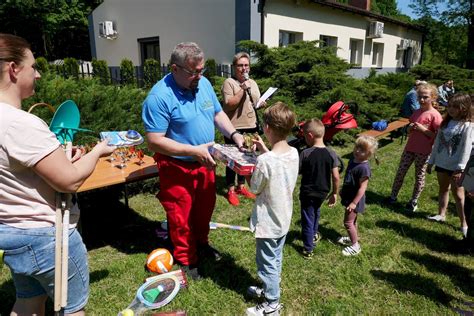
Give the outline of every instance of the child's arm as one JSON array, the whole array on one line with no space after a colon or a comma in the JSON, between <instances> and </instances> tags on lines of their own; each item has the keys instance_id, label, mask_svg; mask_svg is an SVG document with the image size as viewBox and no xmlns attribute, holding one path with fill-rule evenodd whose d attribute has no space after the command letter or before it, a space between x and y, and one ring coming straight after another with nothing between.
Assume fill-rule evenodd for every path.
<instances>
[{"instance_id":1,"label":"child's arm","mask_svg":"<svg viewBox=\"0 0 474 316\"><path fill-rule=\"evenodd\" d=\"M260 136L255 137L257 138L252 139L253 142L256 146L259 151L263 153L268 152L269 150L266 146L263 140Z\"/></svg>"},{"instance_id":2,"label":"child's arm","mask_svg":"<svg viewBox=\"0 0 474 316\"><path fill-rule=\"evenodd\" d=\"M352 212L355 210L357 205L360 200L364 195L368 185L368 182L369 178L367 177L365 177L361 179L359 188L356 195L353 200L346 208L347 211Z\"/></svg>"},{"instance_id":3,"label":"child's arm","mask_svg":"<svg viewBox=\"0 0 474 316\"><path fill-rule=\"evenodd\" d=\"M329 207L333 207L336 204L338 191L339 191L340 177L338 169L338 167L332 169L332 192L331 192L329 197L328 202Z\"/></svg>"}]
</instances>

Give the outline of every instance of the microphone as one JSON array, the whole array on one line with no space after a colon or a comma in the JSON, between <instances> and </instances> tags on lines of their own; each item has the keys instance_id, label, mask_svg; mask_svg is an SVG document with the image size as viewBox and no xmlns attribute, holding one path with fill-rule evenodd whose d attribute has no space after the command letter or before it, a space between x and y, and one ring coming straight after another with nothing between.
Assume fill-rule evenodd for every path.
<instances>
[{"instance_id":1,"label":"microphone","mask_svg":"<svg viewBox=\"0 0 474 316\"><path fill-rule=\"evenodd\" d=\"M250 87L246 89L246 91L252 104L254 103L253 99L251 94ZM246 81L250 79L249 77L249 73L244 71L243 76L245 80Z\"/></svg>"}]
</instances>

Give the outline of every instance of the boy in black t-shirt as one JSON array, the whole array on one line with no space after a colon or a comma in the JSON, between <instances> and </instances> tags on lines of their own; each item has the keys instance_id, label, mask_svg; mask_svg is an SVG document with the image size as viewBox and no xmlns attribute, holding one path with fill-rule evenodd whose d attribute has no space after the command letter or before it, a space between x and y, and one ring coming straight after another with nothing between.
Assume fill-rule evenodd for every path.
<instances>
[{"instance_id":1,"label":"boy in black t-shirt","mask_svg":"<svg viewBox=\"0 0 474 316\"><path fill-rule=\"evenodd\" d=\"M333 207L336 203L339 184L338 160L335 153L324 145L323 139L325 128L322 122L318 119L306 120L302 127L306 143L309 147L301 152L300 157L300 166L299 171L302 176L300 190L301 216L303 247L302 255L306 258L311 258L313 254L313 250L316 242L320 240L321 236L318 230L319 226L320 208L325 199L328 198L328 203L329 207ZM328 196L332 186L331 194Z\"/></svg>"}]
</instances>

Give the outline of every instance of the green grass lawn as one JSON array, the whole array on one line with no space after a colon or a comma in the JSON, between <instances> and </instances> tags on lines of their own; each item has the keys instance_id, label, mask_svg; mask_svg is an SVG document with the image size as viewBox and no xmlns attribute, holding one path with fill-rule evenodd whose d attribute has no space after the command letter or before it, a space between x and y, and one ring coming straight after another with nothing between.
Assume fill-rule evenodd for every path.
<instances>
[{"instance_id":1,"label":"green grass lawn","mask_svg":"<svg viewBox=\"0 0 474 316\"><path fill-rule=\"evenodd\" d=\"M419 202L419 210L414 214L405 213L403 205L409 200L413 186L413 168L409 173L399 197L400 204L394 207L383 206L382 199L390 194L391 186L403 146L396 138L393 142L385 141L378 153L380 165L371 162L373 173L367 193L368 205L364 214L359 217L359 229L362 251L357 257L344 257L341 253L342 247L334 241L345 232L342 222L344 213L341 204L331 210L325 205L322 210L320 231L324 237L315 250L315 255L310 261L301 257L300 222L298 188L295 192L293 223L289 231L285 248L281 287L285 315L317 314L332 315L358 314L385 315L389 314L436 315L456 314L456 309L474 312L474 259L462 251L459 221L452 202L446 224L434 223L425 219L427 215L436 213L438 188L435 175L427 175L427 184ZM115 315L132 301L137 289L148 275L143 268L147 253L165 244L155 237L155 230L165 217L163 209L154 195L153 181L146 183L147 193L134 194L139 189L136 185L130 188L129 210L125 208L119 187L80 195L82 210L82 233L88 248L91 280L89 301L86 312L91 315ZM247 286L258 283L255 261L255 242L252 233L221 229L211 231L210 237L214 246L225 254L223 261L216 264L207 263L203 268L204 280L189 282L189 288L178 293L177 297L160 311L185 311L190 315L243 315L246 308L256 303L245 296ZM237 225L247 225L252 207L252 201L243 200L238 208L230 206L224 198L224 169L221 164L218 169L218 199L213 221ZM0 315L7 315L13 305L15 293L9 270L4 266L0 270ZM346 162L351 148L337 149Z\"/></svg>"}]
</instances>

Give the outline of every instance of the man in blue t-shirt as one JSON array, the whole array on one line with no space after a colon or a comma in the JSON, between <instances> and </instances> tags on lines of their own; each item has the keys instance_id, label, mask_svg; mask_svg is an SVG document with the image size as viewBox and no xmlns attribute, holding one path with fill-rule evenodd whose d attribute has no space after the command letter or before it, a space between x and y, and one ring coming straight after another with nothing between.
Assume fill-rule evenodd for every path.
<instances>
[{"instance_id":1,"label":"man in blue t-shirt","mask_svg":"<svg viewBox=\"0 0 474 316\"><path fill-rule=\"evenodd\" d=\"M167 213L168 231L173 247L173 257L193 279L200 278L197 267L199 257L209 256L216 260L220 259L220 253L208 244L209 225L216 199L215 175L214 168L216 164L208 149L213 145L216 127L227 137L232 139L240 148L244 142L242 135L237 132L224 112L209 81L203 77L205 60L203 52L194 42L179 43L173 50L170 61L171 72L154 85L144 102L142 112L148 148L156 153L154 157L159 169L160 181L160 191L157 196Z\"/></svg>"},{"instance_id":2,"label":"man in blue t-shirt","mask_svg":"<svg viewBox=\"0 0 474 316\"><path fill-rule=\"evenodd\" d=\"M411 90L405 95L401 109L400 114L403 117L408 118L412 115L414 111L420 108L420 105L418 101L417 91L416 90L419 85L428 83L426 81L416 80L415 84Z\"/></svg>"}]
</instances>

